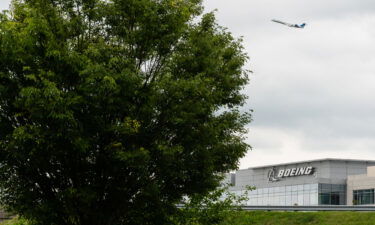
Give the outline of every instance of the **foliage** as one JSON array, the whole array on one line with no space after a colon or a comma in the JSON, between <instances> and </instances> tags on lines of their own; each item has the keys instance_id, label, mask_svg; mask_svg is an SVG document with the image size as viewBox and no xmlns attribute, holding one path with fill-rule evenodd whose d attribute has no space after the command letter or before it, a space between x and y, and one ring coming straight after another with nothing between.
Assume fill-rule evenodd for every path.
<instances>
[{"instance_id":1,"label":"foliage","mask_svg":"<svg viewBox=\"0 0 375 225\"><path fill-rule=\"evenodd\" d=\"M229 32L217 25L213 13L202 15L201 0L14 0L10 11L0 14L0 201L7 209L40 225L80 225L167 224L171 214L176 212L176 204L184 196L206 193L215 188L219 183L221 173L236 169L239 160L250 147L243 141L244 127L250 120L250 115L239 110L246 98L240 91L248 81L247 71L242 68L247 58L241 46L241 40L235 40Z\"/></svg>"},{"instance_id":2,"label":"foliage","mask_svg":"<svg viewBox=\"0 0 375 225\"><path fill-rule=\"evenodd\" d=\"M247 191L245 191L242 195L238 196L232 192L228 190L229 186L223 186L205 195L203 194L196 194L184 200L181 206L180 213L175 216L174 219L176 225L211 225L220 224L224 221L235 211L241 211L241 206L245 204L248 199ZM250 187L246 190L252 190Z\"/></svg>"}]
</instances>

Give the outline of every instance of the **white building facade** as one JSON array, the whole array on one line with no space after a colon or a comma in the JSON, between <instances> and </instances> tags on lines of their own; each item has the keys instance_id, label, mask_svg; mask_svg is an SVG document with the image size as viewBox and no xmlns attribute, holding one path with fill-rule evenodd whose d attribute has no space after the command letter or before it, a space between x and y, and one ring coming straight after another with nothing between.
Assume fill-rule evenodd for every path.
<instances>
[{"instance_id":1,"label":"white building facade","mask_svg":"<svg viewBox=\"0 0 375 225\"><path fill-rule=\"evenodd\" d=\"M285 206L300 205L298 206L321 205L333 205L374 204L375 172L375 161L363 160L333 159L323 159L319 160L315 160L298 162L255 167L238 171L234 174L228 175L227 181L231 181L234 186L229 189L239 195L245 194L246 186L255 187L255 190L247 192L249 199L246 205L262 205Z\"/></svg>"}]
</instances>

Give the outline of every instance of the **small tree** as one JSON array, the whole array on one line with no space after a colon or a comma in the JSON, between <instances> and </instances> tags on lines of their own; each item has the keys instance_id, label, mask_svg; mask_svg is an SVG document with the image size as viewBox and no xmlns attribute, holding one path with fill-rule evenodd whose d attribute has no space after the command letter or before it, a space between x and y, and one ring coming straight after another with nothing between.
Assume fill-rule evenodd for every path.
<instances>
[{"instance_id":1,"label":"small tree","mask_svg":"<svg viewBox=\"0 0 375 225\"><path fill-rule=\"evenodd\" d=\"M247 58L243 51L240 40L235 40L227 31L216 24L213 14L201 15L203 9L199 0L14 0L10 11L0 14L0 178L1 202L9 209L37 224L48 225L81 225L166 224L182 197L200 193L206 193L218 186L220 173L236 169L239 158L243 156L249 147L243 140L244 127L250 120L250 114L239 112L238 107L244 103L245 97L240 92L248 80L243 66Z\"/></svg>"},{"instance_id":2,"label":"small tree","mask_svg":"<svg viewBox=\"0 0 375 225\"><path fill-rule=\"evenodd\" d=\"M195 194L183 200L181 206L179 213L174 216L173 219L175 225L210 225L221 224L229 218L233 213L233 211L238 211L242 210L242 206L245 205L248 199L248 192L254 190L254 187L247 187L246 191L241 195L237 195L229 190L229 186L222 186L211 192L207 194Z\"/></svg>"}]
</instances>

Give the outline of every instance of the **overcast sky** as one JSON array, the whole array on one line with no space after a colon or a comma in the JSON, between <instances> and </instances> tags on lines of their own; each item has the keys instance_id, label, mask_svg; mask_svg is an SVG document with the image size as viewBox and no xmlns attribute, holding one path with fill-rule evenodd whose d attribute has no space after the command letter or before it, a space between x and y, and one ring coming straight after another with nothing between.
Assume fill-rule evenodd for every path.
<instances>
[{"instance_id":1,"label":"overcast sky","mask_svg":"<svg viewBox=\"0 0 375 225\"><path fill-rule=\"evenodd\" d=\"M217 9L216 14L220 25L227 27L236 37L243 36L245 49L250 57L247 67L255 72L251 75L251 82L245 90L249 97L246 108L254 110L254 120L249 126L248 142L254 148L241 161L240 168L286 162L324 158L375 159L375 0L279 0L205 0L206 11ZM269 21L273 18L292 23L307 23L305 29L294 29ZM5 9L9 5L9 0L0 0L0 8Z\"/></svg>"},{"instance_id":2,"label":"overcast sky","mask_svg":"<svg viewBox=\"0 0 375 225\"><path fill-rule=\"evenodd\" d=\"M375 159L375 2L371 0L283 0L279 1L269 0L206 0L206 10L218 9L217 16L220 24L228 28L236 36L243 36L246 49L251 59L247 65L254 73L251 78L251 84L245 89L249 97L247 107L254 109L254 121L251 125L247 140L254 147L241 162L241 168L267 164L323 158L336 158ZM306 29L294 29L269 21L273 18L292 23L307 23Z\"/></svg>"}]
</instances>

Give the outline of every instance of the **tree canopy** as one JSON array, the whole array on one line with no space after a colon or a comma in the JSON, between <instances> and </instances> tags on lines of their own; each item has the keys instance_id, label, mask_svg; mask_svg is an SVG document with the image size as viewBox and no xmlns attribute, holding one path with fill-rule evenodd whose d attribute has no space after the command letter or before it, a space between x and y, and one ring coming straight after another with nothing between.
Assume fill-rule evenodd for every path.
<instances>
[{"instance_id":1,"label":"tree canopy","mask_svg":"<svg viewBox=\"0 0 375 225\"><path fill-rule=\"evenodd\" d=\"M14 0L9 11L0 14L0 197L2 205L37 224L46 225L114 225L137 224L167 224L169 216L176 209L175 205L185 196L212 191L219 183L221 174L237 168L239 159L250 147L244 142L245 126L250 120L250 114L239 111L246 98L240 91L248 83L247 71L243 68L247 58L240 39L234 39L230 32L218 25L212 12L204 15L201 0Z\"/></svg>"}]
</instances>

